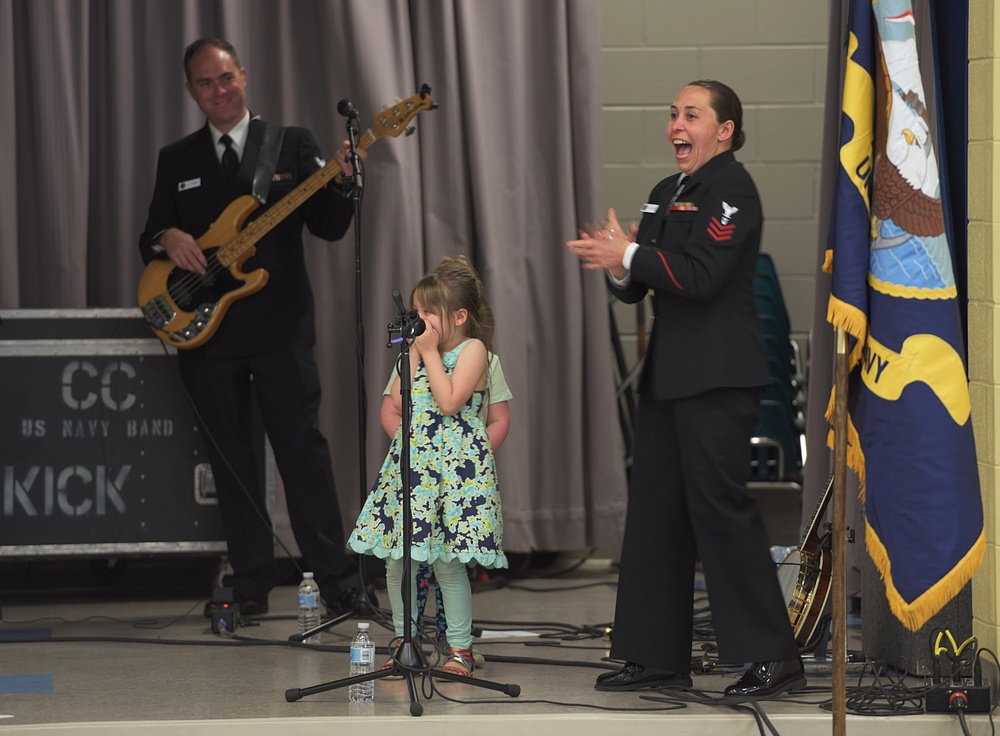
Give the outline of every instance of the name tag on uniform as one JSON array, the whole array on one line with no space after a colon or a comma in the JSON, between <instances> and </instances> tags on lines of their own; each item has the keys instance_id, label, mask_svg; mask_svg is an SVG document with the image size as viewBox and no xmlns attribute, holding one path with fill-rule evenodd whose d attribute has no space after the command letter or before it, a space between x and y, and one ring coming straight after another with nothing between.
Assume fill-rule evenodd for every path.
<instances>
[{"instance_id":1,"label":"name tag on uniform","mask_svg":"<svg viewBox=\"0 0 1000 736\"><path fill-rule=\"evenodd\" d=\"M201 186L201 178L195 178L189 180L183 181L178 183L177 190L180 191L184 191L190 189L197 188Z\"/></svg>"},{"instance_id":2,"label":"name tag on uniform","mask_svg":"<svg viewBox=\"0 0 1000 736\"><path fill-rule=\"evenodd\" d=\"M659 205L654 203L646 203L640 207L640 211L643 213L655 213L659 209Z\"/></svg>"}]
</instances>

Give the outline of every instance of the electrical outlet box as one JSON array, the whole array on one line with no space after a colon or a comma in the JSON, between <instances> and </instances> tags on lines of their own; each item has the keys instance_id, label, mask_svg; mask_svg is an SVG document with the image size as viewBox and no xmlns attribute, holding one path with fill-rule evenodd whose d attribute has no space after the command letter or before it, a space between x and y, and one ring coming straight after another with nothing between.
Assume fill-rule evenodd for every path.
<instances>
[{"instance_id":1,"label":"electrical outlet box","mask_svg":"<svg viewBox=\"0 0 1000 736\"><path fill-rule=\"evenodd\" d=\"M233 634L239 627L240 605L236 598L234 590L229 587L220 587L213 590L212 599L209 610L209 615L212 633L220 633L224 631Z\"/></svg>"},{"instance_id":2,"label":"electrical outlet box","mask_svg":"<svg viewBox=\"0 0 1000 736\"><path fill-rule=\"evenodd\" d=\"M927 692L925 700L925 712L952 712L958 709L955 705L955 696L960 693L964 696L966 703L965 711L972 713L987 713L990 709L990 689L989 685L975 686L964 686L953 685L940 687Z\"/></svg>"}]
</instances>

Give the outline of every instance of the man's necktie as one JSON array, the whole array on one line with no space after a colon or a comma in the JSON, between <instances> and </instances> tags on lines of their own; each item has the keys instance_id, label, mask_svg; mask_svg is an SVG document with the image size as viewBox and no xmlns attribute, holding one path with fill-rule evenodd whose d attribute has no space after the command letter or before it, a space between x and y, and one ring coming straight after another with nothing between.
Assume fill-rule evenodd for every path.
<instances>
[{"instance_id":1,"label":"man's necktie","mask_svg":"<svg viewBox=\"0 0 1000 736\"><path fill-rule=\"evenodd\" d=\"M220 142L226 147L222 157L222 167L226 177L226 182L232 182L239 167L239 161L236 153L232 146L233 141L227 133L220 137Z\"/></svg>"}]
</instances>

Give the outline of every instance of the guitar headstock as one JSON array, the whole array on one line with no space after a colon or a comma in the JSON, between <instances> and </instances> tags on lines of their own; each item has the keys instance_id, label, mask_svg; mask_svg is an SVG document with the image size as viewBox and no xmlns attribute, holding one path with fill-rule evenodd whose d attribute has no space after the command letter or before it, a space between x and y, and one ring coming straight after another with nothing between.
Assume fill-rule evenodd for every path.
<instances>
[{"instance_id":1,"label":"guitar headstock","mask_svg":"<svg viewBox=\"0 0 1000 736\"><path fill-rule=\"evenodd\" d=\"M376 116L370 130L376 139L386 135L395 137L407 131L409 124L420 112L437 108L430 95L430 87L425 83L417 93L385 109Z\"/></svg>"}]
</instances>

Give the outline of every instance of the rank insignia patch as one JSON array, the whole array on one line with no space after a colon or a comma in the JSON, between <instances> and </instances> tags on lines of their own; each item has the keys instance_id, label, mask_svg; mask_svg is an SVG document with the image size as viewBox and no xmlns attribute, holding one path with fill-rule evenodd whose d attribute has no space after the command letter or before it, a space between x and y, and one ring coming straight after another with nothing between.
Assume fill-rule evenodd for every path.
<instances>
[{"instance_id":1,"label":"rank insignia patch","mask_svg":"<svg viewBox=\"0 0 1000 736\"><path fill-rule=\"evenodd\" d=\"M731 240L735 231L735 224L723 224L718 218L713 216L707 229L707 233L717 242L722 242Z\"/></svg>"}]
</instances>

